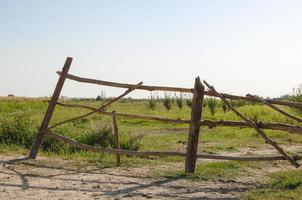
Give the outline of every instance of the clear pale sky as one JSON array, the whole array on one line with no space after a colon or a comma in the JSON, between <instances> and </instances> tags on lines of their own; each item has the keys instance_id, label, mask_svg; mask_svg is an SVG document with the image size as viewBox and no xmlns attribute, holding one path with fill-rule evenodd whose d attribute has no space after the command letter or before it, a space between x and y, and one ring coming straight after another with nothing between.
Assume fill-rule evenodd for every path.
<instances>
[{"instance_id":1,"label":"clear pale sky","mask_svg":"<svg viewBox=\"0 0 302 200\"><path fill-rule=\"evenodd\" d=\"M113 81L135 83L144 80L144 84L157 85L193 87L195 77L199 76L215 86L218 91L241 95L248 93L273 97L292 92L292 88L302 83L302 1L284 0L227 0L198 0L194 1L160 0L122 0L118 1L84 0L26 0L22 1L0 0L0 95L5 96L11 93L17 96L42 96L52 94L58 77L55 72L61 68L67 56L75 58L69 73L81 76ZM102 90L109 96L113 96L124 90L94 86L67 81L61 95L79 97L79 96L94 97ZM135 92L132 97L149 97L149 92Z\"/></svg>"}]
</instances>

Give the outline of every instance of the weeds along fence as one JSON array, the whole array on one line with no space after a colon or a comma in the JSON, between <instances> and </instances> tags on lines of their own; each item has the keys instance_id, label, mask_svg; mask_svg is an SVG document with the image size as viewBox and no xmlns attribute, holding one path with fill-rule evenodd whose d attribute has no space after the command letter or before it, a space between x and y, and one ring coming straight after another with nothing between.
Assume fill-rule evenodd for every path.
<instances>
[{"instance_id":1,"label":"weeds along fence","mask_svg":"<svg viewBox=\"0 0 302 200\"><path fill-rule=\"evenodd\" d=\"M302 108L302 103L296 102L263 99L256 96L249 95L245 96L238 96L227 94L217 92L215 88L205 81L202 84L198 76L195 80L194 88L167 87L161 86L151 86L143 85L143 81L137 84L130 84L111 82L80 77L68 74L68 72L72 62L72 58L68 57L61 72L57 72L59 76L56 87L53 94L44 117L33 144L28 158L35 159L45 136L48 135L58 140L63 141L73 146L84 150L88 150L98 152L104 152L116 154L117 161L117 165L120 165L120 155L123 154L141 157L156 156L176 156L185 157L185 173L194 173L197 158L207 159L228 160L251 161L263 161L286 160L292 165L296 167L300 166L297 161L302 158L298 156L290 156L275 142L268 137L263 130L266 129L286 131L292 133L302 133L302 126L279 123L274 123L256 122L243 115L230 104L226 99L258 102L268 106L289 118L301 123L302 119L280 109L275 105L280 105L298 108ZM126 150L120 148L118 127L117 123L118 117L124 117L137 119L150 120L169 123L174 123L189 124L190 126L188 135L187 152L175 152L147 151L143 152ZM211 128L219 126L223 126L245 128L253 128L262 137L265 142L269 144L279 152L280 156L252 156L244 157L202 154L197 153L200 129L201 126L207 126ZM191 110L191 119L185 120L124 113L116 112L108 112L104 109L135 90L161 91L189 93L193 94ZM56 127L97 113L103 115L107 115L112 117L113 130L115 138L115 145L114 149L110 148L104 148L80 143L73 139L54 132L52 129ZM68 104L57 102L66 79L84 83L88 83L128 89L118 97L112 99L97 109L89 106L78 104ZM218 121L206 120L202 120L202 108L203 100L205 95L220 98L228 108L234 112L243 121L228 121L222 120ZM49 126L49 123L56 105L78 108L83 108L90 111L85 114L68 119ZM205 90L204 84L209 89Z\"/></svg>"}]
</instances>

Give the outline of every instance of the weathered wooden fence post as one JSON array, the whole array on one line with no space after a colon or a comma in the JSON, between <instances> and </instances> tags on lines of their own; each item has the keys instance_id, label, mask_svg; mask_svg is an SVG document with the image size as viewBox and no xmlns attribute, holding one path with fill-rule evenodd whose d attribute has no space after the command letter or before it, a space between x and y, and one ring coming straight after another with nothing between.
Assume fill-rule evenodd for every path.
<instances>
[{"instance_id":1,"label":"weathered wooden fence post","mask_svg":"<svg viewBox=\"0 0 302 200\"><path fill-rule=\"evenodd\" d=\"M185 163L185 172L188 173L194 173L195 169L197 151L199 138L200 126L202 110L202 107L204 95L204 87L200 81L199 77L198 76L195 80L194 90L192 102L191 115L191 119L189 133L187 145L187 151Z\"/></svg>"},{"instance_id":2,"label":"weathered wooden fence post","mask_svg":"<svg viewBox=\"0 0 302 200\"><path fill-rule=\"evenodd\" d=\"M115 137L115 149L120 149L119 135L117 123L117 118L115 112L116 111L113 111L112 120L113 124L113 128ZM117 166L120 166L120 153L117 152L116 154Z\"/></svg>"},{"instance_id":3,"label":"weathered wooden fence post","mask_svg":"<svg viewBox=\"0 0 302 200\"><path fill-rule=\"evenodd\" d=\"M57 82L57 84L52 96L51 101L50 101L46 112L37 134L34 142L31 148L31 149L30 153L28 157L31 159L35 159L37 156L40 147L43 141L43 139L46 134L45 128L46 130L47 128L50 120L54 111L56 104L61 92L63 86L70 67L72 62L72 58L68 56L63 67L62 72Z\"/></svg>"}]
</instances>

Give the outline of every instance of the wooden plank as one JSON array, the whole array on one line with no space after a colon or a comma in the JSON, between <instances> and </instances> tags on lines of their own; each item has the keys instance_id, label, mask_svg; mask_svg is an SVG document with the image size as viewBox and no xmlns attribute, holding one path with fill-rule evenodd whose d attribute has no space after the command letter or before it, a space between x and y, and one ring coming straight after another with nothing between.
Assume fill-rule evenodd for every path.
<instances>
[{"instance_id":1,"label":"wooden plank","mask_svg":"<svg viewBox=\"0 0 302 200\"><path fill-rule=\"evenodd\" d=\"M122 83L112 82L81 77L70 74L69 75L68 73L67 78L74 81L93 84L105 86L123 88L129 88L135 85L124 83ZM191 88L172 87L162 86L153 86L143 85L139 87L136 89L151 91L160 91L179 92L188 93L192 93L195 91ZM300 102L285 101L277 100L268 100L266 101L272 104L273 104L289 106L289 107L302 108L302 103ZM223 93L221 93L225 98L235 100L239 100L257 102L262 102L247 96L240 96ZM214 92L210 91L204 91L204 94L208 96L218 97ZM57 74L61 74L60 70L59 72L58 70Z\"/></svg>"},{"instance_id":2,"label":"wooden plank","mask_svg":"<svg viewBox=\"0 0 302 200\"><path fill-rule=\"evenodd\" d=\"M116 112L115 113L116 116L131 118L136 119L150 120L163 122L167 123L188 124L190 123L190 120L182 119L177 119L165 118L157 116L151 116L132 114ZM266 129L285 131L292 133L297 133L302 134L302 128L301 126L293 125L278 123L267 123L259 121L255 122L259 128ZM236 127L241 128L251 128L249 124L243 121L232 121L220 120L216 121L210 120L201 120L200 126L207 126L211 128L218 126ZM82 108L90 110L96 110L98 114L108 115L112 116L112 112L101 111L97 111L97 108L92 107L80 104L68 104L57 102L57 105L68 107Z\"/></svg>"},{"instance_id":3,"label":"wooden plank","mask_svg":"<svg viewBox=\"0 0 302 200\"><path fill-rule=\"evenodd\" d=\"M202 107L204 95L204 87L200 81L199 77L195 78L195 83L193 97L192 101L191 118L189 133L187 145L187 153L185 163L185 172L188 173L194 173L195 169L196 162L196 158L198 146L200 128L200 124L202 111Z\"/></svg>"},{"instance_id":4,"label":"wooden plank","mask_svg":"<svg viewBox=\"0 0 302 200\"><path fill-rule=\"evenodd\" d=\"M62 135L56 133L50 130L47 130L47 135L61 141L68 143L68 144L80 149L92 151L96 152L113 153L115 154L118 153L126 155L133 156L148 158L148 156L159 156L157 157L173 156L186 157L186 153L182 152L171 152L149 151L143 152L118 149L112 149L94 146L91 146L86 144L80 143L75 140ZM225 160L250 161L265 161L280 160L284 160L286 159L282 156L249 156L245 157L239 156L238 157L232 156L212 155L206 154L197 154L196 157L204 159ZM298 160L302 159L301 156L295 156L291 159Z\"/></svg>"},{"instance_id":5,"label":"wooden plank","mask_svg":"<svg viewBox=\"0 0 302 200\"><path fill-rule=\"evenodd\" d=\"M28 157L31 159L35 159L37 156L40 147L43 141L43 139L46 133L44 130L48 127L49 122L55 109L56 103L59 97L65 81L67 75L70 68L72 62L72 58L68 56L63 67L62 72L57 82L57 84L52 96L51 100L49 103L48 107L41 124L40 126L34 142L31 148L31 149L30 153Z\"/></svg>"},{"instance_id":6,"label":"wooden plank","mask_svg":"<svg viewBox=\"0 0 302 200\"><path fill-rule=\"evenodd\" d=\"M112 120L114 133L115 139L115 149L120 149L119 133L118 128L117 122L117 118L114 110L112 113ZM120 159L121 161L120 154L120 153L116 152L117 167L118 165L119 167L121 162Z\"/></svg>"},{"instance_id":7,"label":"wooden plank","mask_svg":"<svg viewBox=\"0 0 302 200\"><path fill-rule=\"evenodd\" d=\"M273 141L268 137L266 135L257 125L256 123L244 116L229 103L223 96L216 91L214 87L210 85L205 81L204 80L205 85L213 92L217 94L226 105L238 116L256 130L257 132L265 141L267 143L274 147L280 154L284 156L284 157L289 163L297 168L301 165L298 163L288 155L287 154L281 147L279 147L277 143Z\"/></svg>"}]
</instances>

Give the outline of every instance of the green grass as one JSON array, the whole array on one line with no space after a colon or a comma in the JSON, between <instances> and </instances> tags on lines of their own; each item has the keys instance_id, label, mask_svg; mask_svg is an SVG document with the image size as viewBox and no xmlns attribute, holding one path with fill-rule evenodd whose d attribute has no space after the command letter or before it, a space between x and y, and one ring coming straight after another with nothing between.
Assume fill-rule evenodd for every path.
<instances>
[{"instance_id":1,"label":"green grass","mask_svg":"<svg viewBox=\"0 0 302 200\"><path fill-rule=\"evenodd\" d=\"M195 173L193 174L185 174L183 170L175 170L171 169L154 173L155 178L156 177L165 177L169 178L176 177L183 177L187 179L196 180L194 181L202 180L206 181L210 180L212 181L223 180L238 179L242 176L245 176L250 172L246 169L251 168L256 168L257 166L253 163L248 162L230 161L221 161L219 162L213 162L197 164L196 166Z\"/></svg>"},{"instance_id":2,"label":"green grass","mask_svg":"<svg viewBox=\"0 0 302 200\"><path fill-rule=\"evenodd\" d=\"M184 151L184 143L187 141L188 125L184 124L174 124L119 117L118 123L121 139L125 144L130 137L136 137L140 138L139 150L173 150ZM47 102L39 100L27 102L20 101L16 102L7 100L0 103L0 125L5 126L9 126L15 122L12 121L21 121L16 118L17 113L26 113L25 118L29 119L19 126L16 122L13 127L6 127L7 130L0 131L2 143L10 143L17 140L14 138L10 138L6 139L7 135L14 135L24 137L27 144L23 145L23 141L16 143L28 148L32 142L29 138L35 135L47 107ZM248 147L257 148L265 145L262 139L251 129L243 129L228 127L218 127L211 129L202 126L201 130L199 151L202 152L216 153L220 151L236 151L241 148ZM156 109L152 110L148 107L146 101L121 101L110 106L109 111L115 110L118 112L174 118L190 119L190 108L186 105L180 110L174 103L168 112L161 103L157 103ZM91 134L90 141L98 138L95 133L102 128L100 126L111 126L111 117L96 114L86 118L55 128L56 132L79 140L86 143L89 139L87 135ZM246 104L238 107L238 110L255 120L262 120L268 122L278 122L296 124L295 122L286 118L269 107L257 104L256 105ZM283 144L302 143L302 138L300 135L290 134L280 131L276 131L264 130L268 135L277 142ZM51 122L51 124L88 112L87 110L75 108L65 108L57 106ZM214 117L211 113L207 105L203 110L203 119L210 119L217 120L221 119L230 120L238 120L238 117L231 111L224 112L219 101ZM102 102L96 101L78 101L73 103L87 104L96 107L100 106ZM294 113L292 109L281 107L285 109ZM297 115L301 117L301 114L295 113ZM49 139L45 141L51 143ZM5 138L2 134L6 134Z\"/></svg>"},{"instance_id":3,"label":"green grass","mask_svg":"<svg viewBox=\"0 0 302 200\"><path fill-rule=\"evenodd\" d=\"M28 155L29 149L46 110L48 105L46 101L39 100L33 101L15 101L5 100L0 103L0 152L4 154L15 152L19 154ZM122 148L141 151L174 151L185 152L189 125L185 124L174 124L118 117L118 124ZM263 162L238 162L232 161L220 162L202 162L197 164L195 174L183 174L183 164L184 158L175 157L155 158L153 160L126 156L122 156L122 167L150 165L156 167L164 164L170 168L159 169L149 176L156 177L181 177L198 181L205 180L237 179L241 177L250 175L250 169L257 170L263 170L273 163ZM213 154L227 152L237 152L244 148L260 148L267 146L254 130L246 128L242 129L230 127L218 127L210 129L202 126L199 141L198 152ZM252 190L243 198L250 199L301 199L300 194L302 193L301 184L302 170L292 170L287 172L269 174L262 186ZM111 127L111 117L95 114L84 119L69 123L53 129L57 132L87 144L109 147L113 145L113 136L111 131L106 137L102 139L103 132L106 128ZM46 137L39 155L91 162L103 167L115 167L116 162L114 154L97 153L78 150L66 144ZM181 110L173 103L171 110L167 111L161 102L157 102L154 110L148 108L147 101L126 101L122 100L113 104L107 110L133 114L160 116L170 118L190 119L190 109L186 104ZM270 108L259 104L242 104L237 102L238 110L252 119L267 122L276 122L292 124L298 124L292 120L288 119ZM265 130L268 136L281 145L302 144L302 135L277 131ZM214 120L240 120L232 111L223 111L221 102L218 102L214 116L207 105L203 110L202 118ZM65 108L57 106L50 124L74 117L88 112L88 110L75 108ZM99 107L102 103L98 101L78 101L66 103L76 103ZM279 107L302 118L302 113L286 107Z\"/></svg>"},{"instance_id":4,"label":"green grass","mask_svg":"<svg viewBox=\"0 0 302 200\"><path fill-rule=\"evenodd\" d=\"M302 199L302 170L300 169L298 170L290 170L282 172L274 173L270 174L267 178L266 183L264 183L259 187L254 189L247 193L244 197L244 199L249 200L282 200L287 199L298 200Z\"/></svg>"}]
</instances>

